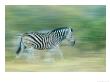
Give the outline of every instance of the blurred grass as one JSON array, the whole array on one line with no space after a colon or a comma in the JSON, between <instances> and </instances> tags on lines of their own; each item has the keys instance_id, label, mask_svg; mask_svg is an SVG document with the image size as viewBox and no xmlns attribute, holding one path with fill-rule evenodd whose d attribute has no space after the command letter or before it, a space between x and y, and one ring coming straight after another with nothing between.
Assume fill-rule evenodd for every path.
<instances>
[{"instance_id":1,"label":"blurred grass","mask_svg":"<svg viewBox=\"0 0 110 82\"><path fill-rule=\"evenodd\" d=\"M36 72L40 71L38 72L43 71L41 72L46 71L48 72L51 71L55 72L53 71L66 72L70 72L68 71L73 72L71 71L76 72L81 72L81 71L85 72L89 71L90 72L103 72L107 71L105 69L105 59L103 58L99 58L91 57L85 58L75 57L72 59L68 59L68 60L66 59L62 61L56 62L58 63L48 64L32 64L22 63L24 62L20 63L16 63L15 61L11 62L6 62L6 71L17 71L21 72L25 71L27 72L31 71L32 72L36 71Z\"/></svg>"},{"instance_id":2,"label":"blurred grass","mask_svg":"<svg viewBox=\"0 0 110 82\"><path fill-rule=\"evenodd\" d=\"M82 52L77 52L76 50L72 50L75 52L73 53L70 52L71 48L69 51L69 48L62 48L64 53L64 60L57 60L56 62L50 63L43 62L43 60L41 60L41 61L37 63L34 61L36 63L28 63L24 60L20 59L16 59L15 56L11 57L10 56L11 60L10 61L8 56L8 60L6 62L6 66L5 70L8 72L11 71L15 72L13 71L24 72L52 72L50 71L57 72L72 72L70 71L75 72L105 72L106 70L106 65L105 54L104 54L102 49L100 52L86 52L80 53Z\"/></svg>"}]
</instances>

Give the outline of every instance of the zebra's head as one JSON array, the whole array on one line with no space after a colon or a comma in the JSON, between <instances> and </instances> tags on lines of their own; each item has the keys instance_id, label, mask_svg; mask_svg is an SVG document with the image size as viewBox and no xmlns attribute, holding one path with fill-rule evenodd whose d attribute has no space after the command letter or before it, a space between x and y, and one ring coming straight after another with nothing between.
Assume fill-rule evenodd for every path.
<instances>
[{"instance_id":1,"label":"zebra's head","mask_svg":"<svg viewBox=\"0 0 110 82\"><path fill-rule=\"evenodd\" d=\"M71 28L67 28L67 31L66 40L68 40L71 46L74 46L75 45L75 41L73 33L73 29Z\"/></svg>"}]
</instances>

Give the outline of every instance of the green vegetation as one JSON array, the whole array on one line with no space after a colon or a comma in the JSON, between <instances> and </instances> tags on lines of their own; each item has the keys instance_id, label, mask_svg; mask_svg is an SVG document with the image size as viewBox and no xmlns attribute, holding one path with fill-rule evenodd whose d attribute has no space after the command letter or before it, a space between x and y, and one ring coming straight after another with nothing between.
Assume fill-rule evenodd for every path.
<instances>
[{"instance_id":1,"label":"green vegetation","mask_svg":"<svg viewBox=\"0 0 110 82\"><path fill-rule=\"evenodd\" d=\"M47 6L16 6L6 5L6 20L5 24L6 26L5 35L6 43L5 41L6 53L6 71L106 71L105 57L106 37L106 6L101 5L95 6L97 5L91 6L51 6L53 5ZM62 61L58 61L55 63L51 65L44 64L38 63L40 64L26 64L21 60L16 60L15 55L17 54L15 54L18 43L18 38L20 37L16 36L21 33L33 31L46 30L59 27L66 27L64 26L70 27L74 29L74 33L76 41L76 46L75 44L74 48L68 47L61 47L62 50L64 54L65 59Z\"/></svg>"}]
</instances>

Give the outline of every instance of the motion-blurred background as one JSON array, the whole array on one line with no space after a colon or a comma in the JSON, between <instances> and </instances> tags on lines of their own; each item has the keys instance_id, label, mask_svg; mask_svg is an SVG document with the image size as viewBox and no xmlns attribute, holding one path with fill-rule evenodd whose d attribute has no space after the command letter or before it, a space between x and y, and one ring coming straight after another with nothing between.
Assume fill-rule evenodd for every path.
<instances>
[{"instance_id":1,"label":"motion-blurred background","mask_svg":"<svg viewBox=\"0 0 110 82\"><path fill-rule=\"evenodd\" d=\"M106 56L105 52L106 46L106 6L102 5L93 5L89 6L85 5L81 6L76 5L74 6L70 5L62 6L54 6L50 5L48 6L32 5L34 6L28 5L22 6L24 5L16 5L10 6L12 5L6 5L6 9L5 11L6 15L5 22L6 27L5 34L5 49L6 67L6 71L76 71L74 72L81 71L96 71L100 72L102 71L106 71ZM67 47L62 46L61 49L64 54L65 59L62 61L57 61L57 62L50 65L41 63L37 64L29 64L25 63L19 59L20 60L16 60L15 55L16 57L16 45L20 43L17 42L17 34L33 31L47 30L50 29L60 27L66 27L64 26L70 27L74 29L74 33L76 41L74 48Z\"/></svg>"}]
</instances>

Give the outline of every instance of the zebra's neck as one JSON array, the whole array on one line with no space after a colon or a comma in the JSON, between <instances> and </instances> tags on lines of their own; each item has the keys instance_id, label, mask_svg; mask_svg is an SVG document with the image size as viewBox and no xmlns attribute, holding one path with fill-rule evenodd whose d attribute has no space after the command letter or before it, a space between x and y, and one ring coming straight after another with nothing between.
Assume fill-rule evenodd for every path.
<instances>
[{"instance_id":1,"label":"zebra's neck","mask_svg":"<svg viewBox=\"0 0 110 82\"><path fill-rule=\"evenodd\" d=\"M51 36L55 41L56 39L55 43L58 42L60 42L66 38L66 35L67 33L65 29L60 29L62 30L56 30L55 32L55 30L50 33Z\"/></svg>"}]
</instances>

